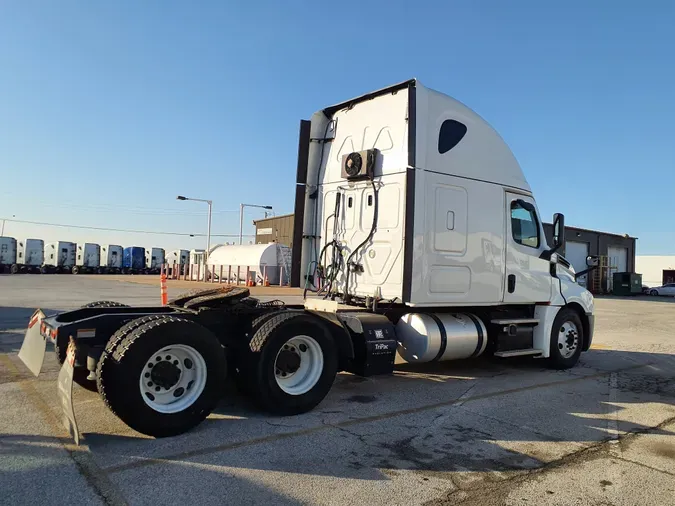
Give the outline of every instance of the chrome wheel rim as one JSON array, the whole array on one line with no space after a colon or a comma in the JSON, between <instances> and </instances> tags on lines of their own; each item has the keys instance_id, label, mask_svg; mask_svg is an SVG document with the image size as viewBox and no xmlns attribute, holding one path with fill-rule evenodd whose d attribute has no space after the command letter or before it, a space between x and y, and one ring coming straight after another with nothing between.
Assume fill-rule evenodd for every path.
<instances>
[{"instance_id":1,"label":"chrome wheel rim","mask_svg":"<svg viewBox=\"0 0 675 506\"><path fill-rule=\"evenodd\" d=\"M170 414L180 412L191 406L201 395L206 385L207 373L205 360L199 352L190 346L177 344L164 347L153 354L147 359L139 378L139 386L143 400L149 407L158 412Z\"/></svg>"},{"instance_id":2,"label":"chrome wheel rim","mask_svg":"<svg viewBox=\"0 0 675 506\"><path fill-rule=\"evenodd\" d=\"M311 336L299 335L288 340L279 351L275 359L274 368L275 378L278 386L286 393L290 395L301 395L310 391L318 382L323 371L324 359L320 345Z\"/></svg>"},{"instance_id":3,"label":"chrome wheel rim","mask_svg":"<svg viewBox=\"0 0 675 506\"><path fill-rule=\"evenodd\" d=\"M576 351L579 345L579 333L577 325L573 322L567 321L559 328L557 343L560 355L566 359L572 357Z\"/></svg>"}]
</instances>

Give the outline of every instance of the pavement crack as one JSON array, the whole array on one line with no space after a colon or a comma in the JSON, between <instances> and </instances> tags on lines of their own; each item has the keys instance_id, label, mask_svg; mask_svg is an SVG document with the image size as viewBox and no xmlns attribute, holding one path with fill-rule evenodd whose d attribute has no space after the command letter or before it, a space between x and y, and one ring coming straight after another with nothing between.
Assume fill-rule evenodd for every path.
<instances>
[{"instance_id":1,"label":"pavement crack","mask_svg":"<svg viewBox=\"0 0 675 506\"><path fill-rule=\"evenodd\" d=\"M528 426L511 422L500 418L480 413L469 408L463 406L463 409L477 416L491 420L503 425L511 426L511 427L527 431L537 435L543 438L548 441L557 442L565 442L565 438L559 438L545 433Z\"/></svg>"},{"instance_id":2,"label":"pavement crack","mask_svg":"<svg viewBox=\"0 0 675 506\"><path fill-rule=\"evenodd\" d=\"M29 400L37 409L48 424L54 435L50 438L57 442L66 452L74 464L79 473L103 503L109 506L124 506L128 504L118 487L110 480L108 475L94 460L90 450L86 447L79 447L73 444L69 434L61 424L56 415L46 403L34 386L34 381L21 381L16 383ZM0 355L0 362L18 376L19 371L11 360L5 355Z\"/></svg>"},{"instance_id":3,"label":"pavement crack","mask_svg":"<svg viewBox=\"0 0 675 506\"><path fill-rule=\"evenodd\" d=\"M641 462L633 460L623 456L614 456L613 458L634 464L647 469L667 475L675 477L675 473L674 473L645 464Z\"/></svg>"},{"instance_id":4,"label":"pavement crack","mask_svg":"<svg viewBox=\"0 0 675 506\"><path fill-rule=\"evenodd\" d=\"M468 506L474 504L479 505L488 504L485 499L491 493L499 492L502 496L508 491L503 487L508 486L512 488L535 476L539 476L549 472L582 460L590 460L606 454L607 458L617 459L636 464L672 476L674 474L615 455L611 451L611 447L617 443L617 439L612 437L597 442L591 445L570 453L556 460L545 464L540 467L508 475L504 479L494 482L483 480L469 485L460 491L467 493L473 492L473 495L466 496L464 499L456 500L455 496L460 490L454 490L448 493L443 497L426 502L425 505L430 506L452 505L462 503ZM642 435L657 431L670 424L675 422L675 415L655 426L641 428L619 436L618 440L619 444L629 444L634 439Z\"/></svg>"},{"instance_id":5,"label":"pavement crack","mask_svg":"<svg viewBox=\"0 0 675 506\"><path fill-rule=\"evenodd\" d=\"M265 419L265 423L271 426L276 427L284 428L297 429L301 427L300 425L295 424L291 424L275 423Z\"/></svg>"}]
</instances>

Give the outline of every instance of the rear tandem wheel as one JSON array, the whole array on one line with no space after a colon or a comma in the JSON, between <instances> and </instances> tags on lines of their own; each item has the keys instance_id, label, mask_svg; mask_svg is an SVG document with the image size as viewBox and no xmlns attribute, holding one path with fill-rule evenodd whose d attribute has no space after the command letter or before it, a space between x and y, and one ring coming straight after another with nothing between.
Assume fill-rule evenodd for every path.
<instances>
[{"instance_id":1,"label":"rear tandem wheel","mask_svg":"<svg viewBox=\"0 0 675 506\"><path fill-rule=\"evenodd\" d=\"M153 315L159 317L146 322L123 335L110 354L109 345L97 368L97 379L99 392L108 408L130 427L144 434L156 437L167 437L185 432L203 421L216 406L222 392L227 369L224 351L217 338L207 329L197 323L170 315Z\"/></svg>"},{"instance_id":2,"label":"rear tandem wheel","mask_svg":"<svg viewBox=\"0 0 675 506\"><path fill-rule=\"evenodd\" d=\"M262 408L271 413L281 415L295 415L309 411L318 405L328 393L336 377L338 366L337 347L328 330L314 317L298 311L284 311L267 317L263 316L254 323L248 349L239 353L237 366L239 377L237 381L255 400Z\"/></svg>"}]
</instances>

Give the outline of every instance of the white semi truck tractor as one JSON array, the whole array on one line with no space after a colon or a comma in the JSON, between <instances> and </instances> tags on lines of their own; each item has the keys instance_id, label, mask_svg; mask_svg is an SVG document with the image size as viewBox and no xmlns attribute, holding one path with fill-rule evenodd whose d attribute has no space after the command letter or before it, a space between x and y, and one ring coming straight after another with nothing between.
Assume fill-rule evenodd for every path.
<instances>
[{"instance_id":1,"label":"white semi truck tractor","mask_svg":"<svg viewBox=\"0 0 675 506\"><path fill-rule=\"evenodd\" d=\"M97 274L109 274L107 273L118 274L121 272L123 259L123 248L119 245L106 244L106 245L101 246L100 255L100 264L97 270Z\"/></svg>"},{"instance_id":2,"label":"white semi truck tractor","mask_svg":"<svg viewBox=\"0 0 675 506\"><path fill-rule=\"evenodd\" d=\"M93 243L82 243L77 245L77 249L76 264L72 267L71 272L74 274L83 274L96 273L100 266L101 258L101 250L100 245Z\"/></svg>"},{"instance_id":3,"label":"white semi truck tractor","mask_svg":"<svg viewBox=\"0 0 675 506\"><path fill-rule=\"evenodd\" d=\"M159 307L124 307L112 302L94 302L81 309L46 317L39 309L32 319L19 356L36 375L40 371L46 338L54 343L65 368L72 362L82 381L96 381L99 392L113 413L139 432L159 437L181 433L202 422L224 393L223 383L229 376L266 411L286 416L310 411L326 397L339 370L365 376L393 373L396 355L413 364L490 355L498 357L530 356L558 369L573 367L593 340L593 296L575 281L575 271L558 252L564 242L564 217L554 215L554 244L547 244L541 218L527 180L508 146L488 123L460 102L411 80L322 109L301 124L297 177L292 281L306 286L305 304L264 303L250 296L246 287L227 286L179 297ZM73 360L64 361L69 342Z\"/></svg>"}]
</instances>

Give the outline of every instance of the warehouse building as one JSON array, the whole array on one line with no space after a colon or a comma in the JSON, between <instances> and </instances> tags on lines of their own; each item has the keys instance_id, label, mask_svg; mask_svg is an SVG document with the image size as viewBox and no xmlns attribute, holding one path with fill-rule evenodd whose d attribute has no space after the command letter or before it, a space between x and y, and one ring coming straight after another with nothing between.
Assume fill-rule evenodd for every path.
<instances>
[{"instance_id":1,"label":"warehouse building","mask_svg":"<svg viewBox=\"0 0 675 506\"><path fill-rule=\"evenodd\" d=\"M577 272L587 269L586 258L590 255L601 257L601 268L594 272L580 278L578 282L597 293L611 291L612 285L612 273L617 272L636 272L636 238L625 235L621 235L573 227L566 227L566 246L562 253L574 267ZM294 214L282 215L254 221L256 229L256 244L262 244L277 242L293 248ZM552 243L553 228L551 224L545 223L544 226L547 242Z\"/></svg>"},{"instance_id":2,"label":"warehouse building","mask_svg":"<svg viewBox=\"0 0 675 506\"><path fill-rule=\"evenodd\" d=\"M293 237L294 213L257 220L253 222L256 228L255 244L266 244L272 242L276 242L293 248Z\"/></svg>"},{"instance_id":3,"label":"warehouse building","mask_svg":"<svg viewBox=\"0 0 675 506\"><path fill-rule=\"evenodd\" d=\"M675 256L640 255L636 257L636 272L641 273L643 285L651 287L660 286L669 283L675 283Z\"/></svg>"},{"instance_id":4,"label":"warehouse building","mask_svg":"<svg viewBox=\"0 0 675 506\"><path fill-rule=\"evenodd\" d=\"M587 268L586 259L589 255L601 257L601 268L594 272L580 278L578 282L595 293L608 292L612 289L612 275L616 272L641 272L636 270L636 238L625 235L621 235L573 227L565 227L566 233L566 244L562 254L573 266L577 273ZM552 243L553 228L551 224L545 223L544 228L548 243Z\"/></svg>"}]
</instances>

